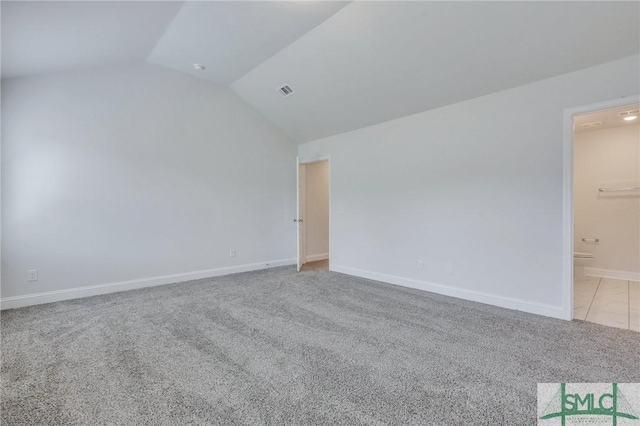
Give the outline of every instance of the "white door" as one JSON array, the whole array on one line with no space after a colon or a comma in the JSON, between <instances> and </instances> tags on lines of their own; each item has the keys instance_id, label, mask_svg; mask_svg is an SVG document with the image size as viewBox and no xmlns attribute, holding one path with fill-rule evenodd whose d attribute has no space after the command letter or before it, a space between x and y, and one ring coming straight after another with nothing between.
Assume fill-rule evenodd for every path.
<instances>
[{"instance_id":1,"label":"white door","mask_svg":"<svg viewBox=\"0 0 640 426\"><path fill-rule=\"evenodd\" d=\"M297 269L299 273L302 266L306 261L305 244L305 228L304 224L305 208L305 165L299 163L297 158L297 217L293 220L297 225Z\"/></svg>"}]
</instances>

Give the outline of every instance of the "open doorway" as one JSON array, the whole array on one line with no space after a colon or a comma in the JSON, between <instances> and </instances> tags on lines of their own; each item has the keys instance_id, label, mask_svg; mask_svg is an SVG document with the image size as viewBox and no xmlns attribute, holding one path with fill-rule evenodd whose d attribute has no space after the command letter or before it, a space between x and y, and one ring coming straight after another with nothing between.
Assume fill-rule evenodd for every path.
<instances>
[{"instance_id":1,"label":"open doorway","mask_svg":"<svg viewBox=\"0 0 640 426\"><path fill-rule=\"evenodd\" d=\"M298 229L298 271L321 270L329 270L329 254L330 228L329 224L330 204L330 167L328 159L298 164L298 215L297 219Z\"/></svg>"},{"instance_id":2,"label":"open doorway","mask_svg":"<svg viewBox=\"0 0 640 426\"><path fill-rule=\"evenodd\" d=\"M571 187L572 229L572 318L640 332L640 106L635 98L633 103L619 100L598 109L593 108L574 113L572 117Z\"/></svg>"}]
</instances>

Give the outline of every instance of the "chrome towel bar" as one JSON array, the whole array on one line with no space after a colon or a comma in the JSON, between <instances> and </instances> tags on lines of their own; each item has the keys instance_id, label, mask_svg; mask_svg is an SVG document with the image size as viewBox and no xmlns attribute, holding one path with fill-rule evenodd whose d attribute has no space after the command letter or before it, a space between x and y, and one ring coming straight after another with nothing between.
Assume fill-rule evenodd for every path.
<instances>
[{"instance_id":1,"label":"chrome towel bar","mask_svg":"<svg viewBox=\"0 0 640 426\"><path fill-rule=\"evenodd\" d=\"M625 188L599 188L599 192L614 192L629 191L640 190L640 187L627 187Z\"/></svg>"}]
</instances>

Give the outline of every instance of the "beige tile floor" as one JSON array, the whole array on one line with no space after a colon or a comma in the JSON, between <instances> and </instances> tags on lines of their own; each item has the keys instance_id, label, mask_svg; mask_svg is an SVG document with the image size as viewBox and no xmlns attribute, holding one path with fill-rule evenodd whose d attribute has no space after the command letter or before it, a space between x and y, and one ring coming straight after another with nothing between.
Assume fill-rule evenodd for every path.
<instances>
[{"instance_id":1,"label":"beige tile floor","mask_svg":"<svg viewBox=\"0 0 640 426\"><path fill-rule=\"evenodd\" d=\"M574 282L574 318L618 328L629 329L640 332L640 282L596 277L587 277Z\"/></svg>"}]
</instances>

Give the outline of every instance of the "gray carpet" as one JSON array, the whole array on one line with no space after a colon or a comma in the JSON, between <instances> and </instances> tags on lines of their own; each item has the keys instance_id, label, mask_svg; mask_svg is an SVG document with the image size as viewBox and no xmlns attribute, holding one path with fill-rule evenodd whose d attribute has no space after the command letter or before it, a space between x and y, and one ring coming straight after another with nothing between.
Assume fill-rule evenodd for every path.
<instances>
[{"instance_id":1,"label":"gray carpet","mask_svg":"<svg viewBox=\"0 0 640 426\"><path fill-rule=\"evenodd\" d=\"M152 424L387 425L531 425L536 423L536 382L640 382L640 334L582 322L565 322L323 271L296 272L288 267L6 311L2 313L1 425L85 424L148 425Z\"/></svg>"}]
</instances>

